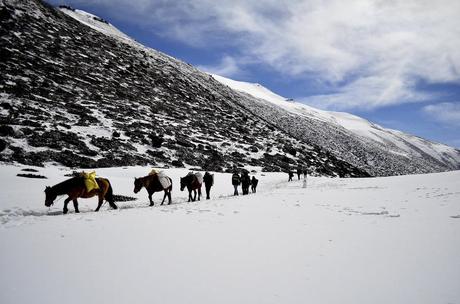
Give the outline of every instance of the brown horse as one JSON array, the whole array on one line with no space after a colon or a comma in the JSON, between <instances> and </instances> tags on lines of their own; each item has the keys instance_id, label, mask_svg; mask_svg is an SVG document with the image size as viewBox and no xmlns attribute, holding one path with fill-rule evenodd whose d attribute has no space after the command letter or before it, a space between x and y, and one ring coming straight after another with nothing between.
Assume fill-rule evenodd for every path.
<instances>
[{"instance_id":1,"label":"brown horse","mask_svg":"<svg viewBox=\"0 0 460 304\"><path fill-rule=\"evenodd\" d=\"M189 192L189 197L188 202L193 201L195 201L197 196L197 189L198 191L198 200L199 202L201 196L202 178L200 173L192 174L194 173L190 173L184 177L183 176L180 180L180 185L181 183L180 190L183 191L186 186ZM192 190L194 192L194 196L192 199Z\"/></svg>"},{"instance_id":2,"label":"brown horse","mask_svg":"<svg viewBox=\"0 0 460 304\"><path fill-rule=\"evenodd\" d=\"M172 185L172 181L170 177L166 177L170 183L170 187L164 188L160 181L158 174L150 175L138 178L135 178L134 185L134 193L138 193L144 186L146 188L150 202L150 206L154 205L152 198L153 193L161 191L164 191L164 196L161 204L162 206L167 196L168 198L168 205L172 203L171 197Z\"/></svg>"},{"instance_id":3,"label":"brown horse","mask_svg":"<svg viewBox=\"0 0 460 304\"><path fill-rule=\"evenodd\" d=\"M52 187L46 187L45 192L46 196L45 201L45 206L49 207L54 204L54 200L60 195L68 195L68 198L64 202L63 214L67 214L68 210L67 206L70 201L73 201L75 212L79 213L77 198L89 198L98 195L99 199L98 207L94 210L98 212L103 203L104 199L108 201L110 206L114 209L119 208L114 204L113 190L108 179L102 178L95 178L100 189L94 189L88 192L84 182L84 177L77 176L64 181Z\"/></svg>"}]
</instances>

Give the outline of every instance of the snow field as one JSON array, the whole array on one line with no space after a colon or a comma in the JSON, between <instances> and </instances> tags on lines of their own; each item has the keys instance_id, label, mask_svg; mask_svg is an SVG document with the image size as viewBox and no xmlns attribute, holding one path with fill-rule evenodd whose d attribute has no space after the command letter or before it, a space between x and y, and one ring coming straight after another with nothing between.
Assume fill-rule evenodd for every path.
<instances>
[{"instance_id":1,"label":"snow field","mask_svg":"<svg viewBox=\"0 0 460 304\"><path fill-rule=\"evenodd\" d=\"M128 302L139 303L457 303L460 299L460 230L460 172L368 179L309 178L307 189L302 188L302 181L287 182L287 174L256 174L259 179L259 193L233 198L229 174L216 174L213 200L185 203L187 192L180 192L178 178L188 172L184 169L166 170L174 181L172 205L149 208L145 189L136 196L132 191L132 178L146 174L150 168L137 167L98 169L98 175L107 177L111 180L115 193L140 198L135 202L117 203L122 209L111 211L106 204L99 213L92 212L97 203L95 199L80 200L82 213L74 215L72 206L68 215L47 216L43 192L44 186L59 182L69 170L56 167L41 169L37 174L48 176L48 181L14 177L24 167L2 166L0 176L2 187L0 199L0 240L3 245L0 255L0 303L7 303L124 303ZM18 208L23 211L34 211L37 216L11 215ZM62 212L62 201L51 208L51 215ZM154 200L157 205L163 194L155 193Z\"/></svg>"}]
</instances>

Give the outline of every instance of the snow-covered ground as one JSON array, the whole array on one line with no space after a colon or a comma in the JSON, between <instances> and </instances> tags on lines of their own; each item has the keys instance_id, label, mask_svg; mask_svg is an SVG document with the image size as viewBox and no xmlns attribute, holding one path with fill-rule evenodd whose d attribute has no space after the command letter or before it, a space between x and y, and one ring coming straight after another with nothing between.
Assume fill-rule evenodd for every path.
<instances>
[{"instance_id":1,"label":"snow-covered ground","mask_svg":"<svg viewBox=\"0 0 460 304\"><path fill-rule=\"evenodd\" d=\"M288 182L285 174L255 174L260 180L258 193L233 198L229 174L216 174L211 200L189 203L185 202L186 192L179 192L179 177L187 173L186 169L168 169L167 173L173 178L173 205L149 208L145 189L136 195L132 192L134 176L146 175L150 168L137 167L98 169L98 175L110 178L115 194L134 196L138 201L119 203L120 210L110 210L106 204L99 213L92 212L97 203L95 198L80 200L82 213L76 215L71 204L69 215L61 215L62 200L49 210L44 205L44 187L63 180L70 170L56 167L36 168L47 180L15 177L25 167L1 165L0 170L0 270L0 303L300 303L460 303L460 171L436 174L364 179L308 178L308 188L302 188L302 181ZM153 199L157 205L163 194L156 193Z\"/></svg>"}]
</instances>

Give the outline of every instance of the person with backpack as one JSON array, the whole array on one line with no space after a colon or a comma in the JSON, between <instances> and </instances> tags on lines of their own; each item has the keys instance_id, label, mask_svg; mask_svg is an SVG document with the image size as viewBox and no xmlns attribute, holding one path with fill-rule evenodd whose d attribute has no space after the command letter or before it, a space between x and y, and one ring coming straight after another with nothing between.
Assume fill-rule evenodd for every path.
<instances>
[{"instance_id":1,"label":"person with backpack","mask_svg":"<svg viewBox=\"0 0 460 304\"><path fill-rule=\"evenodd\" d=\"M251 180L247 171L244 171L242 172L241 181L243 195L248 195L249 193L249 187L251 183Z\"/></svg>"},{"instance_id":2,"label":"person with backpack","mask_svg":"<svg viewBox=\"0 0 460 304\"><path fill-rule=\"evenodd\" d=\"M298 180L300 180L302 172L302 166L299 164L297 168L297 172Z\"/></svg>"},{"instance_id":3,"label":"person with backpack","mask_svg":"<svg viewBox=\"0 0 460 304\"><path fill-rule=\"evenodd\" d=\"M234 187L234 195L237 196L238 194L238 186L240 185L241 181L240 175L236 172L234 172L232 176L232 184Z\"/></svg>"}]
</instances>

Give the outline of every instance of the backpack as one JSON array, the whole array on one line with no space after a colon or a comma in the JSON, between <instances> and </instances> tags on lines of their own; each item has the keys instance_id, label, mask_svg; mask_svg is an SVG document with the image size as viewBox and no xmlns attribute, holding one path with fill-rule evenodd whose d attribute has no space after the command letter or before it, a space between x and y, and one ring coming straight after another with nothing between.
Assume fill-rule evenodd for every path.
<instances>
[{"instance_id":1,"label":"backpack","mask_svg":"<svg viewBox=\"0 0 460 304\"><path fill-rule=\"evenodd\" d=\"M232 175L232 184L235 185L239 185L241 181L240 176L236 173Z\"/></svg>"}]
</instances>

